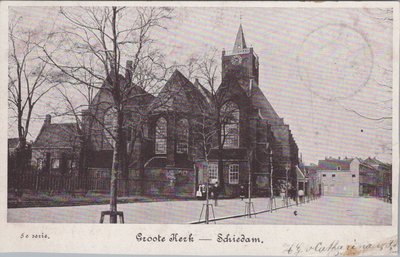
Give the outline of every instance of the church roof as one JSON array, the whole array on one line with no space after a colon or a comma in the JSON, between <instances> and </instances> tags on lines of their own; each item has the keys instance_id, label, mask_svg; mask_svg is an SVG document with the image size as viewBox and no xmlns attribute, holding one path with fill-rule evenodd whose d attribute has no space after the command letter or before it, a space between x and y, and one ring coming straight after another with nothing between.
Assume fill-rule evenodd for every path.
<instances>
[{"instance_id":1,"label":"church roof","mask_svg":"<svg viewBox=\"0 0 400 257\"><path fill-rule=\"evenodd\" d=\"M122 74L118 74L119 83L120 83L124 98L123 96L124 103L127 109L131 109L140 108L140 109L147 108L153 100L154 96L139 85L133 83L131 77L133 76L128 72L132 67L132 61L128 60L125 68L127 72L124 77ZM112 79L116 75L110 74L106 78L101 87L96 94L94 98L92 108L96 109L100 106L107 108L114 103L112 95Z\"/></svg>"},{"instance_id":2,"label":"church roof","mask_svg":"<svg viewBox=\"0 0 400 257\"><path fill-rule=\"evenodd\" d=\"M200 106L205 104L207 102L205 97L202 92L185 77L182 73L176 70L174 72L153 102L153 106L156 111L167 111L190 112L195 112L199 110Z\"/></svg>"},{"instance_id":3,"label":"church roof","mask_svg":"<svg viewBox=\"0 0 400 257\"><path fill-rule=\"evenodd\" d=\"M233 52L237 52L246 48L247 48L244 36L242 25L240 24L236 38L235 43L233 48Z\"/></svg>"},{"instance_id":4,"label":"church roof","mask_svg":"<svg viewBox=\"0 0 400 257\"><path fill-rule=\"evenodd\" d=\"M211 92L207 89L200 83L198 79L196 79L194 83L194 85L202 94L206 99L210 100L211 98Z\"/></svg>"},{"instance_id":5,"label":"church roof","mask_svg":"<svg viewBox=\"0 0 400 257\"><path fill-rule=\"evenodd\" d=\"M264 119L267 119L270 124L273 125L284 125L284 124L282 120L278 115L264 94L258 86L253 86L251 89L251 93L252 101L253 105L260 110L260 112Z\"/></svg>"}]
</instances>

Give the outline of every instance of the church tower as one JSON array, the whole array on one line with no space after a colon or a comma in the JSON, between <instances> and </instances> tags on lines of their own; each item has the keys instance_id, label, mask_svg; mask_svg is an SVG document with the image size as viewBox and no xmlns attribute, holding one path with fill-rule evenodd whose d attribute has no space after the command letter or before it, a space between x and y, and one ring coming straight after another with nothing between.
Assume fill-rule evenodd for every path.
<instances>
[{"instance_id":1,"label":"church tower","mask_svg":"<svg viewBox=\"0 0 400 257\"><path fill-rule=\"evenodd\" d=\"M247 47L243 31L242 25L240 24L234 45L232 51L222 51L222 80L228 80L228 74L240 74L241 78L244 79L241 83L241 85L245 90L249 86L250 80L255 81L258 85L259 77L259 65L258 58L254 51L252 47Z\"/></svg>"}]
</instances>

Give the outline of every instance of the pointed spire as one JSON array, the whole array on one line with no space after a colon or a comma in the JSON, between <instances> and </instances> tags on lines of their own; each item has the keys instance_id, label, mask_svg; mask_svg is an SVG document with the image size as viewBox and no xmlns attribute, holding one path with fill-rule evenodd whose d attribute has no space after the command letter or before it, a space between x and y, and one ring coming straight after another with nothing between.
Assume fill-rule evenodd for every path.
<instances>
[{"instance_id":1,"label":"pointed spire","mask_svg":"<svg viewBox=\"0 0 400 257\"><path fill-rule=\"evenodd\" d=\"M243 31L242 26L240 23L239 29L237 34L235 43L233 48L233 52L236 52L241 50L247 48L246 45Z\"/></svg>"}]
</instances>

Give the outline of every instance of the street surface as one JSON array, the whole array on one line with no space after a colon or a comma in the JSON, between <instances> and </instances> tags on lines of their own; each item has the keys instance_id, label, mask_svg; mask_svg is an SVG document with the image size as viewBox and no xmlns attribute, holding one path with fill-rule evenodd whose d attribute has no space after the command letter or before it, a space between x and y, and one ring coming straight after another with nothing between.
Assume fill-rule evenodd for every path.
<instances>
[{"instance_id":1,"label":"street surface","mask_svg":"<svg viewBox=\"0 0 400 257\"><path fill-rule=\"evenodd\" d=\"M314 225L391 225L391 204L372 198L323 197L314 201L296 206L278 209L272 213L266 212L251 218L245 217L226 219L217 221L217 224L261 224ZM174 201L118 204L118 211L124 211L125 223L160 224L186 224L198 221L204 201ZM98 223L100 219L100 213L109 209L109 205L90 205L86 206L52 207L8 209L8 222L49 223ZM236 199L218 200L218 206L214 206L215 216L218 218L245 214L245 200ZM269 198L256 198L253 199L255 211L257 212L269 209ZM283 200L278 198L276 202L278 207L283 206ZM104 222L109 222L107 217ZM209 216L212 218L212 211ZM204 221L204 211L202 219Z\"/></svg>"},{"instance_id":2,"label":"street surface","mask_svg":"<svg viewBox=\"0 0 400 257\"><path fill-rule=\"evenodd\" d=\"M256 216L256 218L241 218L218 221L218 224L259 224L282 225L391 225L391 204L372 198L356 198L330 197L326 196L315 201L297 206L292 206L288 208L280 209L272 213L263 213ZM294 214L295 210L297 215Z\"/></svg>"}]
</instances>

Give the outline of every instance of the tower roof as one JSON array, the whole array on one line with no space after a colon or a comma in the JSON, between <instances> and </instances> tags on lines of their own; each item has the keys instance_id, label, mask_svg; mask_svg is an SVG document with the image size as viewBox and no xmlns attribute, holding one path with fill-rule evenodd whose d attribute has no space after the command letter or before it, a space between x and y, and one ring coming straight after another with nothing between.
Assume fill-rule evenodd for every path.
<instances>
[{"instance_id":1,"label":"tower roof","mask_svg":"<svg viewBox=\"0 0 400 257\"><path fill-rule=\"evenodd\" d=\"M242 27L241 23L236 37L235 43L233 48L233 52L236 52L246 48L246 44Z\"/></svg>"}]
</instances>

